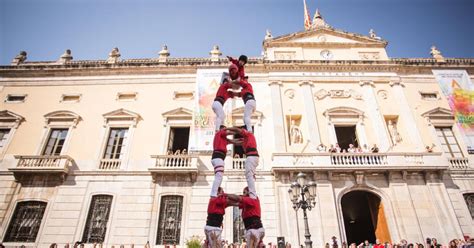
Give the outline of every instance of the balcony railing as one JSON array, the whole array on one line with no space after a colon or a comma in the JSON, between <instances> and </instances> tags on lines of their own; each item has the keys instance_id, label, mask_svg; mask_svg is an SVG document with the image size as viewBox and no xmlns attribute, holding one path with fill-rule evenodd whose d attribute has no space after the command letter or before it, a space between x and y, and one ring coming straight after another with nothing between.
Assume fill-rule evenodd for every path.
<instances>
[{"instance_id":1,"label":"balcony railing","mask_svg":"<svg viewBox=\"0 0 474 248\"><path fill-rule=\"evenodd\" d=\"M119 170L121 166L121 159L102 159L100 160L99 169L102 170Z\"/></svg>"},{"instance_id":2,"label":"balcony railing","mask_svg":"<svg viewBox=\"0 0 474 248\"><path fill-rule=\"evenodd\" d=\"M232 170L245 170L245 162L246 158L233 158L232 161Z\"/></svg>"},{"instance_id":3,"label":"balcony railing","mask_svg":"<svg viewBox=\"0 0 474 248\"><path fill-rule=\"evenodd\" d=\"M176 175L181 174L190 175L192 181L195 181L198 171L198 166L201 162L198 155L182 154L178 154L174 155L154 155L150 156L155 160L154 166L148 169L152 174L155 181L158 175L168 174L172 174Z\"/></svg>"},{"instance_id":4,"label":"balcony railing","mask_svg":"<svg viewBox=\"0 0 474 248\"><path fill-rule=\"evenodd\" d=\"M66 155L52 156L43 155L31 156L18 155L14 157L19 160L15 168L9 168L9 171L13 172L16 179L20 179L22 175L31 174L36 174L59 175L62 181L63 180L69 171L69 167L75 162L71 157Z\"/></svg>"},{"instance_id":5,"label":"balcony railing","mask_svg":"<svg viewBox=\"0 0 474 248\"><path fill-rule=\"evenodd\" d=\"M468 158L448 158L448 159L450 163L450 168L453 169L469 169L470 167Z\"/></svg>"},{"instance_id":6,"label":"balcony railing","mask_svg":"<svg viewBox=\"0 0 474 248\"><path fill-rule=\"evenodd\" d=\"M325 169L330 168L353 168L357 169L372 168L395 167L405 167L409 166L414 167L449 167L449 163L445 157L443 157L441 153L274 153L272 157L273 162L272 163L274 168L289 168L308 167ZM458 160L451 162L451 164L455 163L464 166L469 163Z\"/></svg>"}]
</instances>

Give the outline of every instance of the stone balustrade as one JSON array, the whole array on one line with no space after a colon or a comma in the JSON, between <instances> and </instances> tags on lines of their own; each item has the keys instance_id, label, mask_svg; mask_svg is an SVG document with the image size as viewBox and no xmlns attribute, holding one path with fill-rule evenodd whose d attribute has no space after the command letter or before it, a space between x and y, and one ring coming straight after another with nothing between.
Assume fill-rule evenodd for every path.
<instances>
[{"instance_id":1,"label":"stone balustrade","mask_svg":"<svg viewBox=\"0 0 474 248\"><path fill-rule=\"evenodd\" d=\"M100 162L99 166L99 170L119 170L121 166L121 159L101 159Z\"/></svg>"},{"instance_id":2,"label":"stone balustrade","mask_svg":"<svg viewBox=\"0 0 474 248\"><path fill-rule=\"evenodd\" d=\"M467 158L448 158L448 159L450 163L450 168L453 169L457 170L470 169L471 167L469 163L469 159Z\"/></svg>"},{"instance_id":3,"label":"stone balustrade","mask_svg":"<svg viewBox=\"0 0 474 248\"><path fill-rule=\"evenodd\" d=\"M232 161L232 168L230 169L235 170L245 170L245 162L246 158L233 158Z\"/></svg>"},{"instance_id":4,"label":"stone balustrade","mask_svg":"<svg viewBox=\"0 0 474 248\"><path fill-rule=\"evenodd\" d=\"M175 155L154 155L150 156L155 160L154 166L148 169L152 175L155 182L158 180L158 176L163 175L174 175L178 176L183 175L190 175L191 181L195 181L198 171L198 165L202 164L201 160L200 160L198 155L186 154L177 154Z\"/></svg>"},{"instance_id":5,"label":"stone balustrade","mask_svg":"<svg viewBox=\"0 0 474 248\"><path fill-rule=\"evenodd\" d=\"M69 167L74 164L74 160L70 156L64 155L53 156L43 155L36 155L32 156L26 155L16 155L15 157L18 161L16 167L7 169L13 173L15 178L18 182L23 176L36 175L55 175L59 176L60 180L63 182L69 171Z\"/></svg>"}]
</instances>

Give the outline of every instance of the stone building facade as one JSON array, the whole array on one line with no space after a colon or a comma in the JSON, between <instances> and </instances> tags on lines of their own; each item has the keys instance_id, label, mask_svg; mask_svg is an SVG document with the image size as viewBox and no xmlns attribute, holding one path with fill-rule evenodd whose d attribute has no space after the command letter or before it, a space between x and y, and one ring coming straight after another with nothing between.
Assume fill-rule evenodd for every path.
<instances>
[{"instance_id":1,"label":"stone building facade","mask_svg":"<svg viewBox=\"0 0 474 248\"><path fill-rule=\"evenodd\" d=\"M395 242L405 239L411 242L423 242L426 237L435 237L444 245L452 238L474 237L474 164L446 99L431 70L465 70L473 81L474 59L443 58L439 51L431 58L390 59L385 50L387 43L372 32L367 36L347 32L330 27L321 19L309 30L273 38L268 31L263 44L263 57L250 59L246 70L255 92L258 107L252 118L261 157L257 175L257 188L262 206L262 219L266 232L265 242L275 242L281 235L294 246L304 241L304 226L301 211L295 212L287 192L297 173L303 172L318 184L315 207L308 212L309 226L314 246L321 247L334 236L343 241L354 241L361 237L370 237ZM209 58L173 58L166 46L155 59L121 59L117 48L110 53L108 60L76 61L69 50L57 61L28 62L26 53L19 54L10 65L0 66L0 233L0 240L7 246L49 247L52 242L61 245L78 241L111 245L141 245L162 246L169 243L183 246L192 235L202 236L213 173L209 153L186 153L195 101L196 74L198 69L225 69L228 63L215 46ZM234 156L238 149L230 146L223 185L227 192L240 192L246 184L243 172L243 159ZM237 209L228 208L224 220L224 239L238 243L242 226ZM347 149L350 142L360 147L378 145L380 153L330 153L316 151L319 143L328 147L337 143ZM243 125L241 102L233 99L235 107L232 113L234 125Z\"/></svg>"}]
</instances>

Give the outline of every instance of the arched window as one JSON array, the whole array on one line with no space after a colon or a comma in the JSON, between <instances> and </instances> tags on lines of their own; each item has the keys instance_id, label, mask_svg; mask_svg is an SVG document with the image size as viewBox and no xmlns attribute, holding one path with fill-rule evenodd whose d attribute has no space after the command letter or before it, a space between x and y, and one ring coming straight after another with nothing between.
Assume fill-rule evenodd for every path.
<instances>
[{"instance_id":1,"label":"arched window","mask_svg":"<svg viewBox=\"0 0 474 248\"><path fill-rule=\"evenodd\" d=\"M181 224L182 219L183 197L176 195L169 195L167 196L162 196L161 200L160 209L157 238L156 245L179 245L180 240Z\"/></svg>"},{"instance_id":2,"label":"arched window","mask_svg":"<svg viewBox=\"0 0 474 248\"><path fill-rule=\"evenodd\" d=\"M468 193L463 195L467 206L473 220L474 218L474 193Z\"/></svg>"},{"instance_id":3,"label":"arched window","mask_svg":"<svg viewBox=\"0 0 474 248\"><path fill-rule=\"evenodd\" d=\"M7 230L5 237L4 242L35 242L42 220L46 207L47 203L39 201L27 201L23 202L19 202L16 207L14 213Z\"/></svg>"},{"instance_id":4,"label":"arched window","mask_svg":"<svg viewBox=\"0 0 474 248\"><path fill-rule=\"evenodd\" d=\"M94 195L92 198L83 235L82 240L85 243L102 243L104 242L107 229L107 225L110 215L113 196L109 195Z\"/></svg>"}]
</instances>

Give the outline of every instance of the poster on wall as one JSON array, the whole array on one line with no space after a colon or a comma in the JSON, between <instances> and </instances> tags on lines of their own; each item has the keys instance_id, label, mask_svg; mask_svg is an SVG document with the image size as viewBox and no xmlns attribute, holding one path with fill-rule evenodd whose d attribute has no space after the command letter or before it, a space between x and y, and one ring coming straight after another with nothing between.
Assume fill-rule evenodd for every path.
<instances>
[{"instance_id":1,"label":"poster on wall","mask_svg":"<svg viewBox=\"0 0 474 248\"><path fill-rule=\"evenodd\" d=\"M198 69L196 77L195 98L193 118L193 123L190 132L190 137L189 152L211 152L213 149L213 141L215 130L215 115L212 109L212 104L216 95L216 93L226 74L227 69L224 68L220 69ZM227 101L224 106L224 110L226 115L226 119L224 124L231 123L232 101Z\"/></svg>"},{"instance_id":2,"label":"poster on wall","mask_svg":"<svg viewBox=\"0 0 474 248\"><path fill-rule=\"evenodd\" d=\"M465 70L432 70L435 77L448 101L450 107L458 125L464 137L468 152L474 155L474 106L473 102L474 98L474 86Z\"/></svg>"}]
</instances>

